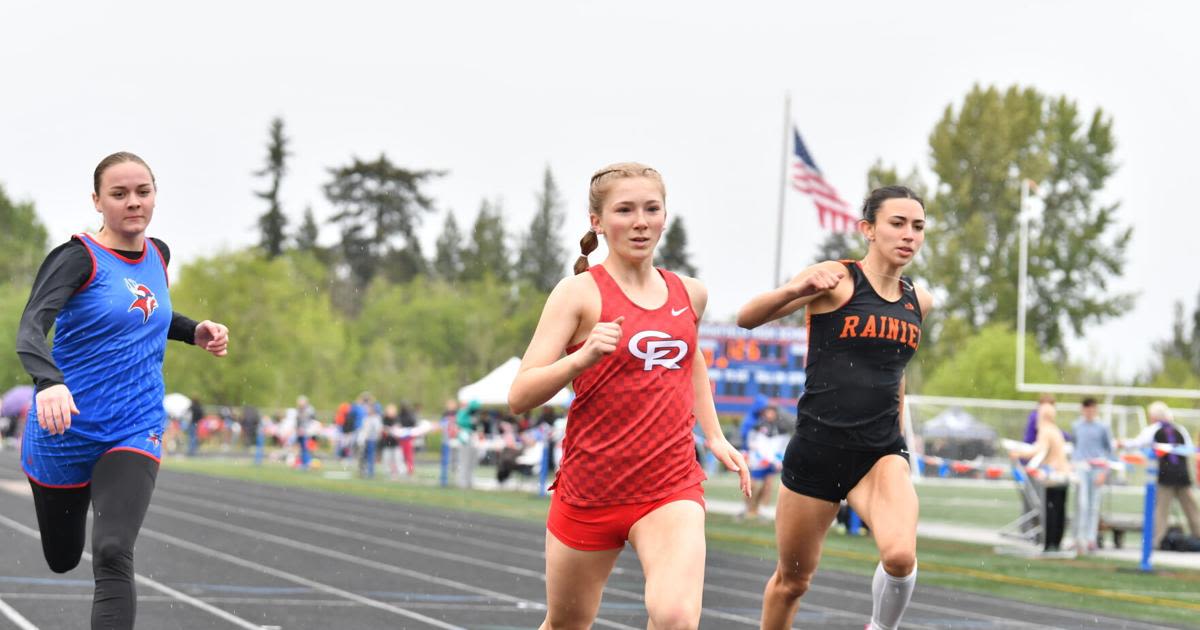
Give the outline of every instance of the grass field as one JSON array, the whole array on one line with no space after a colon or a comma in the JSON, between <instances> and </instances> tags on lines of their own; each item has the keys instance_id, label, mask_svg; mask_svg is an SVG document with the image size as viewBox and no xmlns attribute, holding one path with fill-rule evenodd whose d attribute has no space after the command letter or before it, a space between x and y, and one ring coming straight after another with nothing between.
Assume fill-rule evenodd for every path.
<instances>
[{"instance_id":1,"label":"grass field","mask_svg":"<svg viewBox=\"0 0 1200 630\"><path fill-rule=\"evenodd\" d=\"M1012 481L996 481L987 485L930 480L916 485L922 519L965 525L998 529L1016 518L1021 512L1021 501ZM1112 487L1105 493L1103 505L1105 515L1125 515L1139 519L1143 511L1144 491L1139 487ZM742 500L733 475L716 475L706 489L707 496L728 500Z\"/></svg>"},{"instance_id":2,"label":"grass field","mask_svg":"<svg viewBox=\"0 0 1200 630\"><path fill-rule=\"evenodd\" d=\"M995 555L988 546L924 539L920 540L920 582L1031 602L1143 619L1195 625L1200 615L1200 571L1168 570L1149 575L1137 573L1133 564L1092 557L1067 560L1034 559ZM209 458L187 459L175 457L164 460L169 470L252 480L273 485L352 494L382 500L480 512L533 522L544 522L548 501L526 492L463 490L440 487L432 483L437 468L428 465L414 481L392 482L381 479L329 478L319 471L304 472L275 464L253 465L250 461ZM1011 488L991 496L992 488L940 487L935 493L922 489L923 517L944 508L947 514L966 514L982 523L997 519L1006 522L1004 502L1010 500L1013 515L1018 501ZM713 514L708 518L707 533L712 549L770 559L774 555L773 523L743 523L726 516ZM826 538L822 567L866 575L873 573L877 558L871 539L832 533ZM721 474L711 484L710 494L724 493L729 477ZM980 506L996 500L995 515ZM963 506L966 499L977 501L980 505Z\"/></svg>"}]
</instances>

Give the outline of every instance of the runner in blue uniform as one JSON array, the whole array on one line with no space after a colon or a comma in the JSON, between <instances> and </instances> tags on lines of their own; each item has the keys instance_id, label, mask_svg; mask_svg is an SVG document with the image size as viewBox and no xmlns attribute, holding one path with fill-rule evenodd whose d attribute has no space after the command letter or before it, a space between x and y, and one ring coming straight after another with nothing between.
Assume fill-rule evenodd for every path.
<instances>
[{"instance_id":1,"label":"runner in blue uniform","mask_svg":"<svg viewBox=\"0 0 1200 630\"><path fill-rule=\"evenodd\" d=\"M172 311L166 269L170 254L164 242L144 236L154 211L156 187L152 172L142 159L130 153L116 153L103 159L94 171L94 203L104 222L98 234L78 234L49 254L39 270L19 326L16 351L38 390L23 435L21 463L30 481L46 560L53 571L63 573L76 567L83 551L89 502L95 510L92 540L93 570L96 583L91 628L132 628L136 611L132 551L154 487L161 451L164 422L162 365L167 338L197 345L218 357L227 354L227 327L207 320L199 323ZM45 338L52 323L56 329L52 351Z\"/></svg>"}]
</instances>

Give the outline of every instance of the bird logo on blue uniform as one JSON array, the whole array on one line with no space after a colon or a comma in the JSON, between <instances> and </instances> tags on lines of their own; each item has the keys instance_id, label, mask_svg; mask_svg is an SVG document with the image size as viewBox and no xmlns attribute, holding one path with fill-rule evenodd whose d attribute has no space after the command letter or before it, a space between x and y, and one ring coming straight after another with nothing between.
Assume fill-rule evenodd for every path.
<instances>
[{"instance_id":1,"label":"bird logo on blue uniform","mask_svg":"<svg viewBox=\"0 0 1200 630\"><path fill-rule=\"evenodd\" d=\"M128 312L138 310L142 312L143 316L143 325L147 322L150 316L158 308L158 302L153 292L143 284L141 284L132 279L126 278L125 281L126 286L136 299L130 305Z\"/></svg>"}]
</instances>

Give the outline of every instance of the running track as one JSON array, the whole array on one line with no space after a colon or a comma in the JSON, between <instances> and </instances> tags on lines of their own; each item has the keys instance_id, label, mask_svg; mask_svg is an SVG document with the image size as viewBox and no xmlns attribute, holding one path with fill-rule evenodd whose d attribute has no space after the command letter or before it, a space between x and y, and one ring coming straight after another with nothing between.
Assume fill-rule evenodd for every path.
<instances>
[{"instance_id":1,"label":"running track","mask_svg":"<svg viewBox=\"0 0 1200 630\"><path fill-rule=\"evenodd\" d=\"M539 525L468 513L384 503L356 497L293 490L163 471L137 546L139 606L138 627L143 629L460 628L498 630L535 628L543 618L543 530ZM35 516L13 450L0 454L0 630L86 628L90 607L91 575L88 559L68 574L55 575L45 567L37 537ZM1169 627L1050 608L920 585L905 619L904 628L1123 628L1145 630ZM773 562L709 551L701 628L756 628L763 583ZM870 614L869 578L825 571L819 574L795 621L802 628L862 628ZM645 628L641 570L631 549L626 550L607 586L597 628Z\"/></svg>"}]
</instances>

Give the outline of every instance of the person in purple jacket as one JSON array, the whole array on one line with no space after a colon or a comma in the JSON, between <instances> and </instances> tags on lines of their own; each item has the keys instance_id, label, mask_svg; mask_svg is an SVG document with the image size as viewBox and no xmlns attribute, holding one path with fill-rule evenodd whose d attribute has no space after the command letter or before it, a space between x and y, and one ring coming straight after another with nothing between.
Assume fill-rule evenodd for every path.
<instances>
[{"instance_id":1,"label":"person in purple jacket","mask_svg":"<svg viewBox=\"0 0 1200 630\"><path fill-rule=\"evenodd\" d=\"M1033 444L1036 440L1037 436L1038 408L1043 404L1048 403L1052 405L1056 404L1055 397L1051 394L1046 393L1039 397L1038 405L1030 412L1023 440L1026 444Z\"/></svg>"}]
</instances>

